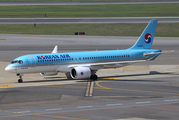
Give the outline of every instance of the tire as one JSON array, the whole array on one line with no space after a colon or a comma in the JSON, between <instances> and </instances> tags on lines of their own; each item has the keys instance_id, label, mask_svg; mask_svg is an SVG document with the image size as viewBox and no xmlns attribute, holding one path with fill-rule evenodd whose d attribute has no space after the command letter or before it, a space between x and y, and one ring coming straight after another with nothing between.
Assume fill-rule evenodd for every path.
<instances>
[{"instance_id":1,"label":"tire","mask_svg":"<svg viewBox=\"0 0 179 120\"><path fill-rule=\"evenodd\" d=\"M21 83L24 81L21 79L19 79L18 82Z\"/></svg>"},{"instance_id":2,"label":"tire","mask_svg":"<svg viewBox=\"0 0 179 120\"><path fill-rule=\"evenodd\" d=\"M92 80L97 80L98 78L99 77L95 74L93 75L91 75L90 78Z\"/></svg>"}]
</instances>

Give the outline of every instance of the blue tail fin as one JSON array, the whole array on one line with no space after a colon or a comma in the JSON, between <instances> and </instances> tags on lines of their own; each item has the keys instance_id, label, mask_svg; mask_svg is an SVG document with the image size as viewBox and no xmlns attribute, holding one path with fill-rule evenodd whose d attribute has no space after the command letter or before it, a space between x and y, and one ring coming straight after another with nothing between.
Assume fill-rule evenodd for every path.
<instances>
[{"instance_id":1,"label":"blue tail fin","mask_svg":"<svg viewBox=\"0 0 179 120\"><path fill-rule=\"evenodd\" d=\"M151 20L141 35L136 43L130 48L128 49L151 49L152 47L153 40L154 38L156 28L158 20L156 19L152 20Z\"/></svg>"}]
</instances>

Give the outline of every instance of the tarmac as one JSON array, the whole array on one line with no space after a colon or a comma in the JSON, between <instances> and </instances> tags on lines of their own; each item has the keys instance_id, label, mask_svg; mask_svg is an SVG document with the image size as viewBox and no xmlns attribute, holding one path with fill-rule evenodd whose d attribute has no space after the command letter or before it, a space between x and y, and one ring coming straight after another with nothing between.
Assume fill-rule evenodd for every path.
<instances>
[{"instance_id":1,"label":"tarmac","mask_svg":"<svg viewBox=\"0 0 179 120\"><path fill-rule=\"evenodd\" d=\"M64 74L60 73L56 76L48 76L44 77L39 74L25 74L23 77L25 83L17 83L18 77L13 74L5 72L4 69L11 61L17 57L25 54L48 53L52 51L54 46L57 45L59 46L58 52L62 52L85 51L115 49L126 49L132 46L138 38L136 37L115 37L109 36L105 37L101 36L74 36L52 35L47 36L39 35L28 35L0 34L1 38L5 39L0 41L0 62L0 120L28 119L26 120L35 119L57 119L64 120L68 119L89 120L102 120L100 119L109 120L160 120L158 119L167 120L174 120L178 119L179 99L179 93L178 89L179 85L178 77L179 73L179 45L178 38L160 37L154 38L153 49L162 49L162 51L176 50L174 52L162 54L154 61L135 64L126 67L114 69L103 69L98 71L97 74L100 78L96 81L84 80L67 80Z\"/></svg>"},{"instance_id":2,"label":"tarmac","mask_svg":"<svg viewBox=\"0 0 179 120\"><path fill-rule=\"evenodd\" d=\"M35 23L36 24L69 24L77 24L82 23L86 24L103 23L147 23L151 20L154 19L158 19L158 23L178 23L179 21L179 17L96 17L92 18L0 18L0 24L32 24L33 27Z\"/></svg>"}]
</instances>

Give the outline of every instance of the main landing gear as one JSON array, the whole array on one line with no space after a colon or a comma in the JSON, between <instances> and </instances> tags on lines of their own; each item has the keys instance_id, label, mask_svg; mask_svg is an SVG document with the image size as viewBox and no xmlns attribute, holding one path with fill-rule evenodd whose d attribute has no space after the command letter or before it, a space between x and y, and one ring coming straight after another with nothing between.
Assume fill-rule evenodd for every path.
<instances>
[{"instance_id":1,"label":"main landing gear","mask_svg":"<svg viewBox=\"0 0 179 120\"><path fill-rule=\"evenodd\" d=\"M22 78L23 74L17 74L17 76L19 76L18 82L21 83L23 82L23 79Z\"/></svg>"},{"instance_id":2,"label":"main landing gear","mask_svg":"<svg viewBox=\"0 0 179 120\"><path fill-rule=\"evenodd\" d=\"M95 81L96 79L97 81L98 77L96 74L97 71L92 71L91 74L90 79Z\"/></svg>"},{"instance_id":3,"label":"main landing gear","mask_svg":"<svg viewBox=\"0 0 179 120\"><path fill-rule=\"evenodd\" d=\"M95 74L92 74L90 77L91 80L97 80L98 78L99 77Z\"/></svg>"}]
</instances>

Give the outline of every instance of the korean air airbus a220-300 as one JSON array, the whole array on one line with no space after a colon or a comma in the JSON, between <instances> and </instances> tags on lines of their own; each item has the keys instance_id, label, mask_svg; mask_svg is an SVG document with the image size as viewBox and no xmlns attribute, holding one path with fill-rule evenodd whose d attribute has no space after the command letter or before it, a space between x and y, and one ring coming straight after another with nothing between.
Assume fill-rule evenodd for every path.
<instances>
[{"instance_id":1,"label":"korean air airbus a220-300","mask_svg":"<svg viewBox=\"0 0 179 120\"><path fill-rule=\"evenodd\" d=\"M5 69L6 71L14 73L21 78L17 81L20 83L23 82L22 78L23 74L32 73L39 73L44 76L48 76L57 75L59 71L60 72L65 73L68 79L85 79L89 78L93 80L97 80L98 78L99 77L95 74L99 69L112 68L117 68L129 65L133 63L155 60L161 53L161 50L157 50L151 49L158 20L151 20L141 35L138 40L131 48L124 50L113 50L99 51L81 52L59 53L57 51L57 47L56 45L52 53L42 54L33 54L21 56L13 60Z\"/></svg>"}]
</instances>

